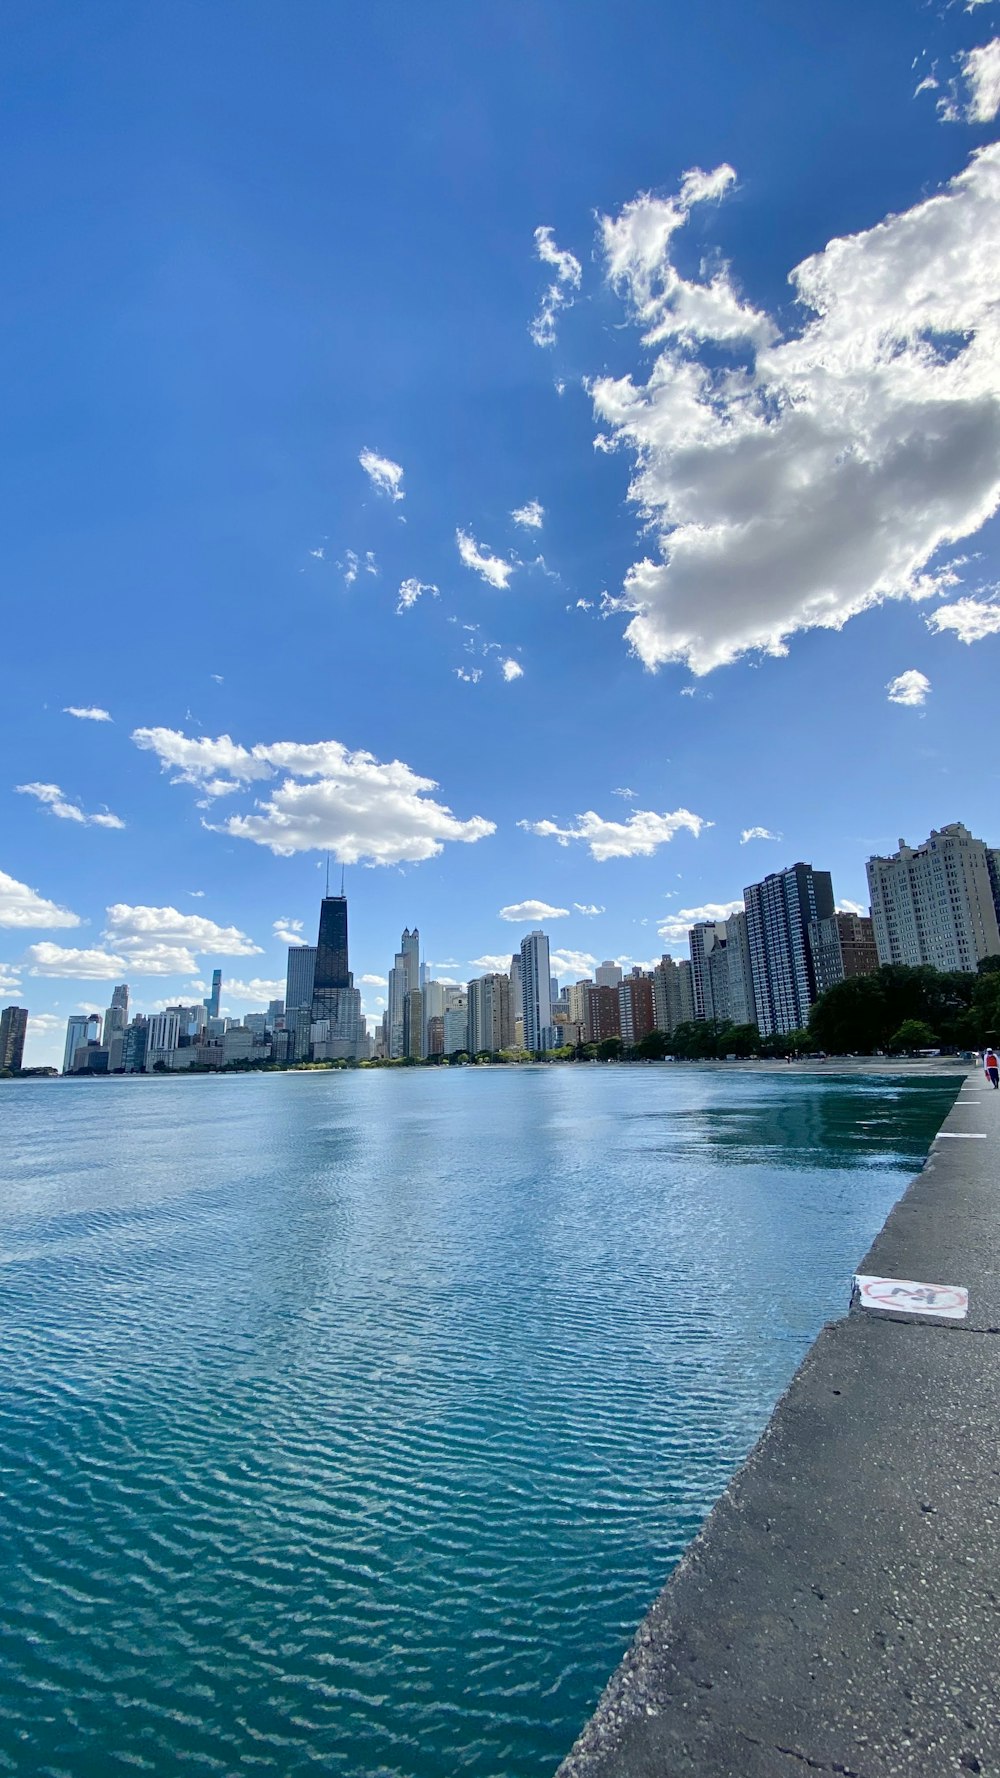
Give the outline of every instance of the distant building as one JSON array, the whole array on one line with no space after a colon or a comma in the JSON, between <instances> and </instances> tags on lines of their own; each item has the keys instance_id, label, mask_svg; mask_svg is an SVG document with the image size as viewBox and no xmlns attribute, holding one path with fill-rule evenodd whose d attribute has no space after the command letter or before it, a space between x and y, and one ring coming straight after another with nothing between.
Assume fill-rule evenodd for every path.
<instances>
[{"instance_id":1,"label":"distant building","mask_svg":"<svg viewBox=\"0 0 1000 1778\"><path fill-rule=\"evenodd\" d=\"M620 1032L623 1042L628 1045L635 1045L654 1030L653 978L636 966L620 983L617 991L619 1007Z\"/></svg>"},{"instance_id":2,"label":"distant building","mask_svg":"<svg viewBox=\"0 0 1000 1778\"><path fill-rule=\"evenodd\" d=\"M308 1008L311 1016L316 958L316 946L302 946L288 947L285 1004L286 1017L293 1009Z\"/></svg>"},{"instance_id":3,"label":"distant building","mask_svg":"<svg viewBox=\"0 0 1000 1778\"><path fill-rule=\"evenodd\" d=\"M285 1004L284 999L272 999L268 1004L266 1017L267 1029L276 1030L284 1019Z\"/></svg>"},{"instance_id":4,"label":"distant building","mask_svg":"<svg viewBox=\"0 0 1000 1778\"><path fill-rule=\"evenodd\" d=\"M140 1073L145 1070L148 1033L148 1021L143 1015L139 1015L126 1026L122 1048L121 1065L122 1071L127 1074Z\"/></svg>"},{"instance_id":5,"label":"distant building","mask_svg":"<svg viewBox=\"0 0 1000 1778\"><path fill-rule=\"evenodd\" d=\"M355 988L349 966L348 943L348 906L346 896L327 896L322 899L313 984L312 1013L312 1051L316 1060L356 1059L365 1049L366 1029L362 1013L360 990Z\"/></svg>"},{"instance_id":6,"label":"distant building","mask_svg":"<svg viewBox=\"0 0 1000 1778\"><path fill-rule=\"evenodd\" d=\"M847 978L874 973L879 968L872 918L853 913L836 911L831 917L810 923L809 942L816 975L817 990L820 995Z\"/></svg>"},{"instance_id":7,"label":"distant building","mask_svg":"<svg viewBox=\"0 0 1000 1778\"><path fill-rule=\"evenodd\" d=\"M548 936L536 929L521 942L521 965L524 1033L524 1047L533 1052L543 1052L555 1047L556 1036L551 1017L551 976Z\"/></svg>"},{"instance_id":8,"label":"distant building","mask_svg":"<svg viewBox=\"0 0 1000 1778\"><path fill-rule=\"evenodd\" d=\"M171 1052L179 1047L182 1025L182 1010L178 1005L149 1016L147 1032L146 1070L152 1072L158 1063L169 1068Z\"/></svg>"},{"instance_id":9,"label":"distant building","mask_svg":"<svg viewBox=\"0 0 1000 1778\"><path fill-rule=\"evenodd\" d=\"M506 974L492 973L468 983L468 1050L473 1054L484 1052L492 1054L509 1047L512 1041L510 1010L510 980Z\"/></svg>"},{"instance_id":10,"label":"distant building","mask_svg":"<svg viewBox=\"0 0 1000 1778\"><path fill-rule=\"evenodd\" d=\"M220 968L213 971L211 993L203 1002L208 1019L219 1018L222 981L222 972Z\"/></svg>"},{"instance_id":11,"label":"distant building","mask_svg":"<svg viewBox=\"0 0 1000 1778\"><path fill-rule=\"evenodd\" d=\"M267 1032L267 1015L263 1013L249 1013L244 1016L243 1025L249 1030L262 1037Z\"/></svg>"},{"instance_id":12,"label":"distant building","mask_svg":"<svg viewBox=\"0 0 1000 1778\"><path fill-rule=\"evenodd\" d=\"M608 984L602 986L595 983L586 985L584 1026L585 1042L599 1042L609 1037L621 1037L621 1016L618 987Z\"/></svg>"},{"instance_id":13,"label":"distant building","mask_svg":"<svg viewBox=\"0 0 1000 1778\"><path fill-rule=\"evenodd\" d=\"M113 1040L117 1037L122 1040L128 1020L128 1006L129 990L127 984L120 984L113 989L111 1003L104 1016L103 1031L103 1042L111 1051L114 1046ZM121 1045L120 1041L116 1048L120 1055Z\"/></svg>"},{"instance_id":14,"label":"distant building","mask_svg":"<svg viewBox=\"0 0 1000 1778\"><path fill-rule=\"evenodd\" d=\"M728 1016L733 1025L755 1024L756 1016L747 917L745 911L740 909L728 916L726 922L726 959L728 974Z\"/></svg>"},{"instance_id":15,"label":"distant building","mask_svg":"<svg viewBox=\"0 0 1000 1778\"><path fill-rule=\"evenodd\" d=\"M831 873L813 870L812 865L797 863L786 870L770 874L761 882L747 886L744 893L756 1015L756 1022L762 1036L789 1032L807 1025L809 1011L817 996L816 978L807 934L811 922L830 918L834 911Z\"/></svg>"},{"instance_id":16,"label":"distant building","mask_svg":"<svg viewBox=\"0 0 1000 1778\"><path fill-rule=\"evenodd\" d=\"M597 967L595 974L596 986L617 988L622 979L622 971L620 966L610 960L606 960Z\"/></svg>"},{"instance_id":17,"label":"distant building","mask_svg":"<svg viewBox=\"0 0 1000 1778\"><path fill-rule=\"evenodd\" d=\"M678 961L665 953L653 971L654 1028L669 1035L681 1024L690 1022L694 1017L694 1006L691 963L689 959Z\"/></svg>"},{"instance_id":18,"label":"distant building","mask_svg":"<svg viewBox=\"0 0 1000 1778\"><path fill-rule=\"evenodd\" d=\"M414 1060L422 1060L424 1056L424 1036L423 991L418 987L413 987L404 996L404 1056Z\"/></svg>"},{"instance_id":19,"label":"distant building","mask_svg":"<svg viewBox=\"0 0 1000 1778\"><path fill-rule=\"evenodd\" d=\"M911 849L901 838L897 854L886 857L874 856L867 863L874 937L880 964L928 965L943 971L975 972L981 959L1000 954L1000 932L996 894L997 854L959 822L932 831L925 844Z\"/></svg>"},{"instance_id":20,"label":"distant building","mask_svg":"<svg viewBox=\"0 0 1000 1778\"><path fill-rule=\"evenodd\" d=\"M427 1020L427 1030L426 1053L428 1057L445 1055L444 1040L444 1013L430 1016Z\"/></svg>"},{"instance_id":21,"label":"distant building","mask_svg":"<svg viewBox=\"0 0 1000 1778\"><path fill-rule=\"evenodd\" d=\"M28 1010L12 1005L0 1012L0 1071L7 1070L13 1073L20 1072L23 1064L23 1054L28 1018Z\"/></svg>"},{"instance_id":22,"label":"distant building","mask_svg":"<svg viewBox=\"0 0 1000 1778\"><path fill-rule=\"evenodd\" d=\"M468 997L467 992L458 991L446 1006L443 1019L444 1054L449 1056L469 1049L468 1020Z\"/></svg>"},{"instance_id":23,"label":"distant building","mask_svg":"<svg viewBox=\"0 0 1000 1778\"><path fill-rule=\"evenodd\" d=\"M97 1014L75 1014L68 1017L62 1072L68 1074L75 1071L75 1058L78 1050L85 1049L89 1043L100 1041L101 1017Z\"/></svg>"}]
</instances>

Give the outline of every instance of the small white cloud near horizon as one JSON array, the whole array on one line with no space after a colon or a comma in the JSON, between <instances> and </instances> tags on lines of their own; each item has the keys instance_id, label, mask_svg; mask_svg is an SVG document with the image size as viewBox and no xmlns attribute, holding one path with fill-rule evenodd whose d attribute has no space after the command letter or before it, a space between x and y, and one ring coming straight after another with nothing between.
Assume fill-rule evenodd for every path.
<instances>
[{"instance_id":1,"label":"small white cloud near horizon","mask_svg":"<svg viewBox=\"0 0 1000 1778\"><path fill-rule=\"evenodd\" d=\"M487 546L481 546L473 536L458 528L455 534L458 551L463 564L478 574L492 586L498 589L506 589L518 563L509 563L490 553Z\"/></svg>"},{"instance_id":2,"label":"small white cloud near horizon","mask_svg":"<svg viewBox=\"0 0 1000 1778\"><path fill-rule=\"evenodd\" d=\"M521 923L566 917L570 913L567 908L558 907L536 899L529 899L519 903L506 905L499 910L498 917L508 922Z\"/></svg>"},{"instance_id":3,"label":"small white cloud near horizon","mask_svg":"<svg viewBox=\"0 0 1000 1778\"><path fill-rule=\"evenodd\" d=\"M124 956L110 953L100 948L80 949L63 947L49 941L44 941L27 947L28 973L33 977L44 977L99 980L126 979L127 962Z\"/></svg>"},{"instance_id":4,"label":"small white cloud near horizon","mask_svg":"<svg viewBox=\"0 0 1000 1778\"><path fill-rule=\"evenodd\" d=\"M843 896L836 902L836 911L861 916L867 916L868 909L861 904Z\"/></svg>"},{"instance_id":5,"label":"small white cloud near horizon","mask_svg":"<svg viewBox=\"0 0 1000 1778\"><path fill-rule=\"evenodd\" d=\"M557 980L568 976L575 980L586 978L596 968L598 960L589 953L574 949L550 948L550 967Z\"/></svg>"},{"instance_id":6,"label":"small white cloud near horizon","mask_svg":"<svg viewBox=\"0 0 1000 1778\"><path fill-rule=\"evenodd\" d=\"M77 927L82 923L79 916L47 899L0 869L0 927L18 930L25 929L52 929Z\"/></svg>"},{"instance_id":7,"label":"small white cloud near horizon","mask_svg":"<svg viewBox=\"0 0 1000 1778\"><path fill-rule=\"evenodd\" d=\"M534 234L536 257L555 270L555 278L546 288L541 298L539 310L529 327L530 336L536 345L545 348L553 346L556 341L556 321L560 312L572 306L575 292L580 288L582 277L582 264L573 254L557 247L552 226L543 225L536 228Z\"/></svg>"},{"instance_id":8,"label":"small white cloud near horizon","mask_svg":"<svg viewBox=\"0 0 1000 1778\"><path fill-rule=\"evenodd\" d=\"M401 484L403 479L404 471L401 465L366 447L360 452L358 462L378 492L387 495L394 503L403 500L405 496Z\"/></svg>"},{"instance_id":9,"label":"small white cloud near horizon","mask_svg":"<svg viewBox=\"0 0 1000 1778\"><path fill-rule=\"evenodd\" d=\"M531 499L521 507L513 510L510 516L514 522L523 528L532 529L542 529L545 510L537 499Z\"/></svg>"},{"instance_id":10,"label":"small white cloud near horizon","mask_svg":"<svg viewBox=\"0 0 1000 1778\"><path fill-rule=\"evenodd\" d=\"M396 610L397 615L413 608L422 594L429 593L435 598L439 596L439 588L434 583L423 583L412 577L403 580L400 585Z\"/></svg>"},{"instance_id":11,"label":"small white cloud near horizon","mask_svg":"<svg viewBox=\"0 0 1000 1778\"><path fill-rule=\"evenodd\" d=\"M931 682L923 673L915 669L910 669L903 672L887 683L886 688L889 702L906 707L919 707L923 705L931 689Z\"/></svg>"},{"instance_id":12,"label":"small white cloud near horizon","mask_svg":"<svg viewBox=\"0 0 1000 1778\"><path fill-rule=\"evenodd\" d=\"M980 601L972 597L965 597L939 607L929 615L926 621L928 628L939 635L952 630L958 640L968 645L1000 632L1000 604Z\"/></svg>"},{"instance_id":13,"label":"small white cloud near horizon","mask_svg":"<svg viewBox=\"0 0 1000 1778\"><path fill-rule=\"evenodd\" d=\"M711 903L679 910L657 924L657 934L669 945L687 947L688 933L691 927L704 921L724 922L733 914L744 909L744 903L742 897L725 903Z\"/></svg>"},{"instance_id":14,"label":"small white cloud near horizon","mask_svg":"<svg viewBox=\"0 0 1000 1778\"><path fill-rule=\"evenodd\" d=\"M757 840L780 841L783 836L762 826L754 826L742 830L740 840L741 845Z\"/></svg>"},{"instance_id":15,"label":"small white cloud near horizon","mask_svg":"<svg viewBox=\"0 0 1000 1778\"><path fill-rule=\"evenodd\" d=\"M577 816L575 827L562 827L549 820L534 822L523 820L516 822L521 829L543 837L553 837L564 847L575 841L584 841L594 859L601 862L620 857L652 856L661 845L669 843L679 831L686 830L697 838L704 827L712 825L705 819L683 808L672 812L633 811L625 823L606 820L593 811L587 811Z\"/></svg>"},{"instance_id":16,"label":"small white cloud near horizon","mask_svg":"<svg viewBox=\"0 0 1000 1778\"><path fill-rule=\"evenodd\" d=\"M22 990L20 978L23 966L18 964L0 963L0 994L20 994Z\"/></svg>"},{"instance_id":17,"label":"small white cloud near horizon","mask_svg":"<svg viewBox=\"0 0 1000 1778\"><path fill-rule=\"evenodd\" d=\"M469 968L480 968L489 973L508 973L510 966L512 953L505 954L485 954L469 961Z\"/></svg>"},{"instance_id":18,"label":"small white cloud near horizon","mask_svg":"<svg viewBox=\"0 0 1000 1778\"><path fill-rule=\"evenodd\" d=\"M605 913L606 909L603 905L591 904L579 904L574 902L573 906L576 912L583 916L590 917L601 915Z\"/></svg>"},{"instance_id":19,"label":"small white cloud near horizon","mask_svg":"<svg viewBox=\"0 0 1000 1778\"><path fill-rule=\"evenodd\" d=\"M504 680L509 683L524 676L524 668L514 658L507 658L500 663Z\"/></svg>"},{"instance_id":20,"label":"small white cloud near horizon","mask_svg":"<svg viewBox=\"0 0 1000 1778\"><path fill-rule=\"evenodd\" d=\"M638 793L629 787L625 786L613 789L612 794L617 796L627 801L632 801L636 799Z\"/></svg>"},{"instance_id":21,"label":"small white cloud near horizon","mask_svg":"<svg viewBox=\"0 0 1000 1778\"><path fill-rule=\"evenodd\" d=\"M124 830L126 823L108 810L87 815L77 804L70 801L60 787L54 784L35 782L15 786L15 792L34 797L42 806L47 808L57 818L70 820L80 825L90 826L95 825L110 829Z\"/></svg>"},{"instance_id":22,"label":"small white cloud near horizon","mask_svg":"<svg viewBox=\"0 0 1000 1778\"><path fill-rule=\"evenodd\" d=\"M307 945L308 941L303 935L303 921L280 917L273 922L273 933L276 940L290 947L299 947Z\"/></svg>"},{"instance_id":23,"label":"small white cloud near horizon","mask_svg":"<svg viewBox=\"0 0 1000 1778\"><path fill-rule=\"evenodd\" d=\"M63 708L63 713L69 714L78 719L99 722L112 722L113 720L109 712L100 707L86 707L68 706Z\"/></svg>"},{"instance_id":24,"label":"small white cloud near horizon","mask_svg":"<svg viewBox=\"0 0 1000 1778\"><path fill-rule=\"evenodd\" d=\"M362 984L373 986L386 987L388 986L387 978L375 973L366 973L361 975L360 980Z\"/></svg>"}]
</instances>

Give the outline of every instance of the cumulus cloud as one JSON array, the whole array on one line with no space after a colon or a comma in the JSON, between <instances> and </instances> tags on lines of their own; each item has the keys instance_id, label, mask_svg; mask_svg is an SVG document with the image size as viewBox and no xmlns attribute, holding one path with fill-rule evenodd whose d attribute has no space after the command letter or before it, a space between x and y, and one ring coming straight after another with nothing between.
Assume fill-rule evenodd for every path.
<instances>
[{"instance_id":1,"label":"cumulus cloud","mask_svg":"<svg viewBox=\"0 0 1000 1778\"><path fill-rule=\"evenodd\" d=\"M550 226L539 226L534 232L536 256L545 264L553 268L555 276L542 295L539 311L529 327L530 335L536 345L548 348L556 343L556 319L561 311L571 306L574 299L573 293L579 289L582 277L582 266L572 253L558 248L555 244L553 230Z\"/></svg>"},{"instance_id":2,"label":"cumulus cloud","mask_svg":"<svg viewBox=\"0 0 1000 1778\"><path fill-rule=\"evenodd\" d=\"M304 946L309 942L303 935L303 922L299 920L292 920L284 917L280 917L272 923L275 940L291 947Z\"/></svg>"},{"instance_id":3,"label":"cumulus cloud","mask_svg":"<svg viewBox=\"0 0 1000 1778\"><path fill-rule=\"evenodd\" d=\"M604 914L606 909L603 905L591 904L582 904L574 903L573 905L576 912L584 916L592 917Z\"/></svg>"},{"instance_id":4,"label":"cumulus cloud","mask_svg":"<svg viewBox=\"0 0 1000 1778\"><path fill-rule=\"evenodd\" d=\"M394 502L401 501L405 496L401 485L404 472L402 466L370 449L366 448L361 451L358 461L378 492L385 494Z\"/></svg>"},{"instance_id":5,"label":"cumulus cloud","mask_svg":"<svg viewBox=\"0 0 1000 1778\"><path fill-rule=\"evenodd\" d=\"M973 49L964 57L961 64L962 74L968 90L968 101L965 114L966 121L985 124L992 121L1000 107L1000 38L995 38L988 43Z\"/></svg>"},{"instance_id":6,"label":"cumulus cloud","mask_svg":"<svg viewBox=\"0 0 1000 1778\"><path fill-rule=\"evenodd\" d=\"M237 1003L256 1006L266 1006L271 1000L283 1000L286 986L284 980L253 978L247 981L225 977L223 984L223 996L228 1003Z\"/></svg>"},{"instance_id":7,"label":"cumulus cloud","mask_svg":"<svg viewBox=\"0 0 1000 1778\"><path fill-rule=\"evenodd\" d=\"M993 634L1000 633L1000 604L983 602L969 596L939 607L926 619L929 629L938 633L953 631L960 642L971 644Z\"/></svg>"},{"instance_id":8,"label":"cumulus cloud","mask_svg":"<svg viewBox=\"0 0 1000 1778\"><path fill-rule=\"evenodd\" d=\"M488 973L509 973L511 958L511 953L505 954L485 954L470 961L469 967L480 968Z\"/></svg>"},{"instance_id":9,"label":"cumulus cloud","mask_svg":"<svg viewBox=\"0 0 1000 1778\"><path fill-rule=\"evenodd\" d=\"M28 946L27 953L30 974L34 977L48 977L78 979L124 979L127 964L124 957L98 948L86 949L65 948L47 941Z\"/></svg>"},{"instance_id":10,"label":"cumulus cloud","mask_svg":"<svg viewBox=\"0 0 1000 1778\"><path fill-rule=\"evenodd\" d=\"M86 707L69 706L63 708L63 712L81 720L87 720L101 722L111 722L112 718L108 712L102 708L94 706Z\"/></svg>"},{"instance_id":11,"label":"cumulus cloud","mask_svg":"<svg viewBox=\"0 0 1000 1778\"><path fill-rule=\"evenodd\" d=\"M506 905L499 910L498 917L506 921L520 923L565 917L570 913L568 909L554 906L539 900L530 899L519 903Z\"/></svg>"},{"instance_id":12,"label":"cumulus cloud","mask_svg":"<svg viewBox=\"0 0 1000 1778\"><path fill-rule=\"evenodd\" d=\"M17 793L29 795L35 798L57 818L70 820L82 825L93 825L120 830L125 828L125 822L107 810L91 814L85 813L79 805L69 800L58 785L39 782L34 782L15 786Z\"/></svg>"},{"instance_id":13,"label":"cumulus cloud","mask_svg":"<svg viewBox=\"0 0 1000 1778\"><path fill-rule=\"evenodd\" d=\"M21 990L20 971L21 966L14 964L0 963L0 994L19 994Z\"/></svg>"},{"instance_id":14,"label":"cumulus cloud","mask_svg":"<svg viewBox=\"0 0 1000 1778\"><path fill-rule=\"evenodd\" d=\"M401 582L396 609L397 614L401 614L415 606L422 593L430 593L436 598L439 594L439 589L434 583L421 583L417 578L407 578Z\"/></svg>"},{"instance_id":15,"label":"cumulus cloud","mask_svg":"<svg viewBox=\"0 0 1000 1778\"><path fill-rule=\"evenodd\" d=\"M762 826L753 826L741 831L740 845L756 840L765 840L780 841L783 836Z\"/></svg>"},{"instance_id":16,"label":"cumulus cloud","mask_svg":"<svg viewBox=\"0 0 1000 1778\"><path fill-rule=\"evenodd\" d=\"M223 927L205 917L183 913L169 906L157 907L119 903L107 907L107 927L102 935L127 962L128 969L135 975L196 974L198 953L226 956L246 956L259 954L261 949L236 927Z\"/></svg>"},{"instance_id":17,"label":"cumulus cloud","mask_svg":"<svg viewBox=\"0 0 1000 1778\"><path fill-rule=\"evenodd\" d=\"M517 564L506 561L489 553L488 547L481 546L469 533L456 529L456 542L462 562L496 588L506 589Z\"/></svg>"},{"instance_id":18,"label":"cumulus cloud","mask_svg":"<svg viewBox=\"0 0 1000 1778\"><path fill-rule=\"evenodd\" d=\"M544 509L538 499L531 499L523 506L512 511L511 516L512 520L521 527L531 529L541 529L544 521Z\"/></svg>"},{"instance_id":19,"label":"cumulus cloud","mask_svg":"<svg viewBox=\"0 0 1000 1778\"><path fill-rule=\"evenodd\" d=\"M792 634L812 627L840 628L850 617L889 598L925 598L940 584L931 565L938 550L980 529L1000 501L1000 291L994 271L1000 255L1000 144L983 148L940 193L858 234L833 240L790 274L803 323L783 337L770 317L743 299L727 267L684 279L671 262L674 237L686 224L690 205L731 186L731 168L689 177L672 200L641 196L602 223L607 274L656 354L647 380L601 376L589 385L605 448L624 448L636 459L630 494L660 552L634 562L621 593L631 617L624 635L646 667L684 661L700 676L753 650L782 655Z\"/></svg>"},{"instance_id":20,"label":"cumulus cloud","mask_svg":"<svg viewBox=\"0 0 1000 1778\"><path fill-rule=\"evenodd\" d=\"M0 870L0 927L19 929L51 929L75 927L81 925L80 916L39 895L36 891Z\"/></svg>"},{"instance_id":21,"label":"cumulus cloud","mask_svg":"<svg viewBox=\"0 0 1000 1778\"><path fill-rule=\"evenodd\" d=\"M650 856L662 845L670 842L678 831L687 830L697 837L708 822L684 808L671 812L633 811L625 823L608 820L589 810L578 816L574 827L562 827L548 819L537 822L519 821L518 826L536 835L555 838L563 847L576 840L585 842L595 860L602 861L617 857Z\"/></svg>"},{"instance_id":22,"label":"cumulus cloud","mask_svg":"<svg viewBox=\"0 0 1000 1778\"><path fill-rule=\"evenodd\" d=\"M360 980L362 984L372 986L387 987L388 983L386 978L378 974L366 973L361 976Z\"/></svg>"},{"instance_id":23,"label":"cumulus cloud","mask_svg":"<svg viewBox=\"0 0 1000 1778\"><path fill-rule=\"evenodd\" d=\"M886 689L889 701L903 706L916 707L923 705L931 688L931 682L923 673L915 669L909 669L887 683Z\"/></svg>"},{"instance_id":24,"label":"cumulus cloud","mask_svg":"<svg viewBox=\"0 0 1000 1778\"><path fill-rule=\"evenodd\" d=\"M657 925L657 932L667 945L687 947L689 928L703 921L724 922L734 913L743 909L744 904L741 898L724 903L711 903L679 910Z\"/></svg>"},{"instance_id":25,"label":"cumulus cloud","mask_svg":"<svg viewBox=\"0 0 1000 1778\"><path fill-rule=\"evenodd\" d=\"M550 950L550 960L551 972L558 979L569 977L575 981L589 976L597 965L597 958L588 953L571 949Z\"/></svg>"},{"instance_id":26,"label":"cumulus cloud","mask_svg":"<svg viewBox=\"0 0 1000 1778\"><path fill-rule=\"evenodd\" d=\"M842 898L837 901L836 907L837 911L861 916L868 914L868 909L861 904L847 898Z\"/></svg>"},{"instance_id":27,"label":"cumulus cloud","mask_svg":"<svg viewBox=\"0 0 1000 1778\"><path fill-rule=\"evenodd\" d=\"M504 681L511 682L523 676L524 669L514 658L507 658L500 663Z\"/></svg>"},{"instance_id":28,"label":"cumulus cloud","mask_svg":"<svg viewBox=\"0 0 1000 1778\"><path fill-rule=\"evenodd\" d=\"M472 843L494 832L496 824L478 815L462 821L428 794L439 786L398 760L383 764L367 751L350 751L337 741L309 743L280 742L244 748L228 737L189 739L175 730L156 728L135 730L132 738L139 747L156 753L163 769L176 773L172 781L193 784L209 798L243 790L249 784L271 779L268 796L255 802L256 813L233 815L216 830L255 842L284 857L310 850L328 851L341 863L392 864L424 860L440 854L446 841Z\"/></svg>"}]
</instances>

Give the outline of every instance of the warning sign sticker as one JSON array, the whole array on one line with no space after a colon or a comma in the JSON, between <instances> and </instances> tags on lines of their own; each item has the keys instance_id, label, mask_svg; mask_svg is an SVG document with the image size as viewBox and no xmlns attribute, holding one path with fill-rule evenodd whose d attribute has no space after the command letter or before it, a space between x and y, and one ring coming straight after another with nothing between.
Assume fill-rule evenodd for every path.
<instances>
[{"instance_id":1,"label":"warning sign sticker","mask_svg":"<svg viewBox=\"0 0 1000 1778\"><path fill-rule=\"evenodd\" d=\"M854 1280L863 1307L955 1319L964 1319L968 1313L969 1295L967 1288L899 1279L857 1275Z\"/></svg>"}]
</instances>

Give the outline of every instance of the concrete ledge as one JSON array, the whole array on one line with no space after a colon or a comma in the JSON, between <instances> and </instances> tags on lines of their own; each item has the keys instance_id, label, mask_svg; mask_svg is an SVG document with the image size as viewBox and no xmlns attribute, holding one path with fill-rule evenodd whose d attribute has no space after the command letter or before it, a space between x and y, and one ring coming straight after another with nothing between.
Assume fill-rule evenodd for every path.
<instances>
[{"instance_id":1,"label":"concrete ledge","mask_svg":"<svg viewBox=\"0 0 1000 1778\"><path fill-rule=\"evenodd\" d=\"M982 1096L974 1120L956 1104L943 1129L985 1128L988 1142L940 1141L858 1270L971 1286L970 1321L942 1323L858 1309L821 1332L747 1462L728 1488L647 1617L558 1778L725 1778L819 1770L870 1778L1000 1772L1000 1434L1000 1338L986 1329L1000 1326L1000 1180L997 1176L998 1095Z\"/></svg>"}]
</instances>

